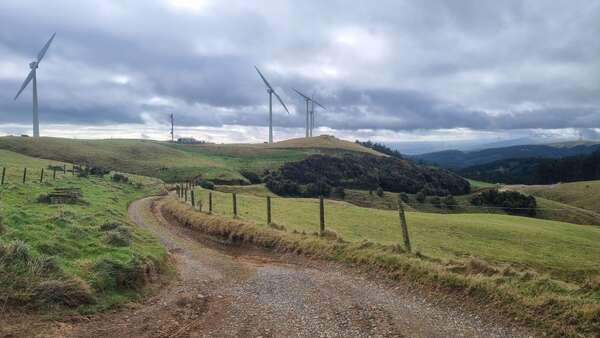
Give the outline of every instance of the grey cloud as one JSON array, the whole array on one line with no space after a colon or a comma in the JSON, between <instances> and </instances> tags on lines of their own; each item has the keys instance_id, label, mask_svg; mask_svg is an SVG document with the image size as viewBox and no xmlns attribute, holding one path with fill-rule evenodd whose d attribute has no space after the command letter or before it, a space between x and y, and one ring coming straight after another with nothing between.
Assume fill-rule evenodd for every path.
<instances>
[{"instance_id":1,"label":"grey cloud","mask_svg":"<svg viewBox=\"0 0 600 338\"><path fill-rule=\"evenodd\" d=\"M259 65L290 106L296 107L296 114L288 115L275 103L275 125L283 127L301 127L304 123L302 102L290 89L294 87L310 92L317 90L328 111L318 111L318 125L347 130L370 129L412 130L464 128L487 130L534 128L583 128L600 126L600 60L600 44L595 34L600 28L600 6L583 1L517 1L485 2L472 0L445 2L371 1L291 2L210 2L205 12L177 11L161 0L139 2L101 1L78 3L62 0L39 4L27 1L8 0L0 13L0 50L6 51L0 62L20 65L23 79L28 71L27 64L51 33L57 31L57 38L40 70L40 117L43 122L90 124L141 123L145 114L163 122L171 111L186 125L221 126L227 124L265 126L267 95L252 66ZM0 71L0 123L27 123L31 117L30 90L15 103L12 98L22 80L3 76ZM334 34L349 28L366 32L366 38L356 35L342 38L367 39L340 43ZM327 66L339 70L339 75L307 74L305 69L320 69ZM383 49L380 55L368 47L375 39L382 39ZM112 83L109 78L116 75L128 76L130 83ZM165 98L169 104L155 105L146 102L153 97Z\"/></svg>"}]
</instances>

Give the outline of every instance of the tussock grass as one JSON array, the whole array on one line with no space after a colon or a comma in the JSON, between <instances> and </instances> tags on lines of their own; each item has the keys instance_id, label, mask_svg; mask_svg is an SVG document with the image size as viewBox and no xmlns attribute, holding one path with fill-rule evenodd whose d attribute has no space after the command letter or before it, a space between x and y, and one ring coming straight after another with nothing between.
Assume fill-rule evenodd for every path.
<instances>
[{"instance_id":1,"label":"tussock grass","mask_svg":"<svg viewBox=\"0 0 600 338\"><path fill-rule=\"evenodd\" d=\"M393 279L405 279L439 291L462 294L496 312L534 326L552 336L588 336L596 334L600 329L600 294L589 287L575 283L556 280L546 274L516 265L490 263L480 258L472 257L465 259L437 259L421 255L407 254L396 245L385 245L366 240L358 242L344 242L304 234L296 230L283 232L246 221L229 219L196 211L189 206L172 198L164 204L164 211L183 225L209 235L226 239L232 242L243 242L282 252L288 252L337 261L376 271Z\"/></svg>"}]
</instances>

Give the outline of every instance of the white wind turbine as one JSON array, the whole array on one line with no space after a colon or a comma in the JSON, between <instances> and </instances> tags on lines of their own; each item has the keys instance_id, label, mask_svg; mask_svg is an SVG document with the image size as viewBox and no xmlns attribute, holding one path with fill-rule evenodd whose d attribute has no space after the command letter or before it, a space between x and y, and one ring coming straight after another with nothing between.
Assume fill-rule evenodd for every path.
<instances>
[{"instance_id":1,"label":"white wind turbine","mask_svg":"<svg viewBox=\"0 0 600 338\"><path fill-rule=\"evenodd\" d=\"M54 38L56 34L55 32L40 51L37 56L37 60L30 63L31 70L22 85L15 97L14 100L16 100L29 83L33 80L32 88L33 90L33 137L39 137L39 128L38 107L37 84L36 71L39 66L39 64L43 58Z\"/></svg>"},{"instance_id":2,"label":"white wind turbine","mask_svg":"<svg viewBox=\"0 0 600 338\"><path fill-rule=\"evenodd\" d=\"M294 91L301 96L305 100L306 104L306 119L305 124L306 128L305 137L312 137L313 131L315 125L314 114L314 105L316 104L324 109L327 109L323 105L318 102L314 100L314 94L310 97L293 88Z\"/></svg>"},{"instance_id":3,"label":"white wind turbine","mask_svg":"<svg viewBox=\"0 0 600 338\"><path fill-rule=\"evenodd\" d=\"M289 115L289 111L288 109L280 97L275 91L260 71L255 65L255 68L259 75L262 79L267 87L267 91L269 95L269 143L273 143L273 137L272 114L272 95L275 95L276 97L285 109Z\"/></svg>"}]
</instances>

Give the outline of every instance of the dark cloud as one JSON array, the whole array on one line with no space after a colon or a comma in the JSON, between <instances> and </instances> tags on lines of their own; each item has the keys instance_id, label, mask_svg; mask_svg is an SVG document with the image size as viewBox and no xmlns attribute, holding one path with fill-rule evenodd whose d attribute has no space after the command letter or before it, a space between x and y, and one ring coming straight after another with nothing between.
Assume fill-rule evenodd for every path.
<instances>
[{"instance_id":1,"label":"dark cloud","mask_svg":"<svg viewBox=\"0 0 600 338\"><path fill-rule=\"evenodd\" d=\"M44 2L4 0L0 14L0 123L30 123L30 88L15 103L12 99L28 70L28 63L54 30L59 34L39 70L40 118L43 123L99 124L142 123L150 118L162 121L173 111L186 126L219 126L230 124L265 126L267 95L252 66L258 64L295 113L289 116L275 103L275 126L303 127L304 102L291 91L292 86L311 93L315 91L328 109L318 111L317 123L335 129L357 130L362 129L417 130L464 128L487 130L585 128L600 128L600 40L596 38L600 25L600 5L583 1L516 1L488 2L469 0L446 2L372 1L336 1L270 2L188 0L200 4L199 9L175 7L170 0L143 1L94 1L79 3L66 0Z\"/></svg>"}]
</instances>

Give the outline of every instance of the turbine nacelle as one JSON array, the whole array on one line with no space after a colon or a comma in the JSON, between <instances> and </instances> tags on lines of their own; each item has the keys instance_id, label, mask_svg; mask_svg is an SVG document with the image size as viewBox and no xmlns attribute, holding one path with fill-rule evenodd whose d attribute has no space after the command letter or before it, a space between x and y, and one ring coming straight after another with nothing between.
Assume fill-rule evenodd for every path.
<instances>
[{"instance_id":1,"label":"turbine nacelle","mask_svg":"<svg viewBox=\"0 0 600 338\"><path fill-rule=\"evenodd\" d=\"M37 69L38 67L38 62L36 61L31 62L29 65L31 70L32 69Z\"/></svg>"}]
</instances>

